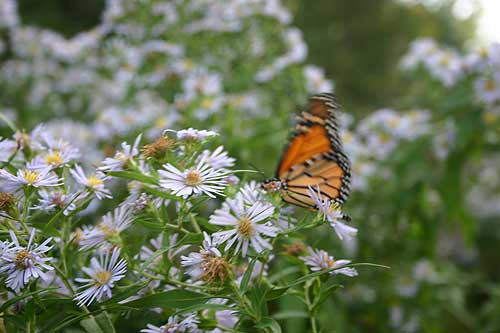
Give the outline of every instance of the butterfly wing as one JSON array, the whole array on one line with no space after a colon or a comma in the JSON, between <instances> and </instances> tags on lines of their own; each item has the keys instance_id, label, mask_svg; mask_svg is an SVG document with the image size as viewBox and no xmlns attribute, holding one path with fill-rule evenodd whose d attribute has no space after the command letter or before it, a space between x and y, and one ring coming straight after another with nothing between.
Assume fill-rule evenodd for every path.
<instances>
[{"instance_id":1,"label":"butterfly wing","mask_svg":"<svg viewBox=\"0 0 500 333\"><path fill-rule=\"evenodd\" d=\"M335 114L339 108L334 96L330 94L319 94L311 97L308 108L300 114L295 130L289 143L283 154L277 170L277 177L288 186L283 192L283 199L290 203L304 207L315 208L315 203L309 196L307 191L309 186L315 188L319 187L322 197L342 203L346 200L349 193L350 181L350 165L349 160L343 151L338 129L338 122Z\"/></svg>"}]
</instances>

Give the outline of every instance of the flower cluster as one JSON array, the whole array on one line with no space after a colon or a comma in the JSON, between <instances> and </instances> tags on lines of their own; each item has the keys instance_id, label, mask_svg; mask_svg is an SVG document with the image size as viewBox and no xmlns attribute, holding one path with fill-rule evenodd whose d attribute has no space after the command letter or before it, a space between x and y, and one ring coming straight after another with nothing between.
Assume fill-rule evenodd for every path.
<instances>
[{"instance_id":1,"label":"flower cluster","mask_svg":"<svg viewBox=\"0 0 500 333\"><path fill-rule=\"evenodd\" d=\"M98 306L104 302L119 302L125 306L133 306L159 293L173 294L185 291L200 302L200 311L194 311L183 316L173 315L159 327L150 323L140 332L194 332L200 322L213 316L221 329L225 327L231 329L250 315L240 297L246 288L257 289L269 275L270 263L277 260L275 252L278 243L291 241L299 227L292 211L261 190L257 182L240 182L233 169L236 162L220 144L212 151L204 146L218 138L217 132L190 128L185 130L166 130L156 141L144 143L140 134L132 144L124 142L119 150L92 168L80 167L80 150L62 139L56 138L41 125L30 133L18 132L10 139L3 140L6 150L0 176L3 180L1 202L4 223L1 228L10 236L0 241L1 261L0 275L5 279L4 291L9 291L8 297L26 298L38 285L48 289L52 298L72 301L81 308ZM326 251L302 248L282 255L299 257L299 266L327 275L343 274L352 277L358 274L348 260L335 260ZM343 215L336 204L322 198L314 189L310 188L310 195L320 209L320 215L305 223L312 226L327 219L341 239L354 236L358 230L341 222ZM143 245L139 250L127 243L141 227L151 246ZM126 298L114 299L117 287L129 291L142 286ZM96 210L112 199L116 206L100 217ZM205 219L207 206L213 206L218 198L226 198L221 206ZM221 302L217 295L222 288L230 288L232 294ZM125 188L130 192L116 202L114 195ZM180 311L185 307L181 304L171 307ZM159 303L153 310L162 309ZM87 222L79 222L83 216ZM216 311L208 311L215 305Z\"/></svg>"}]
</instances>

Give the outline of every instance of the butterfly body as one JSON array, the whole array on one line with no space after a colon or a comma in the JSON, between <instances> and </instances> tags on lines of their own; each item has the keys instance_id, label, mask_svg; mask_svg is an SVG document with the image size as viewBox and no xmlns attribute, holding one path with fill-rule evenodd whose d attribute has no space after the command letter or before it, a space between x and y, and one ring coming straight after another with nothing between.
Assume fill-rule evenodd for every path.
<instances>
[{"instance_id":1,"label":"butterfly body","mask_svg":"<svg viewBox=\"0 0 500 333\"><path fill-rule=\"evenodd\" d=\"M340 107L337 103L334 95L324 93L312 96L307 109L298 116L298 121L289 143L285 149L277 169L275 178L266 180L261 186L268 191L279 191L284 201L307 208L316 208L315 204L308 194L309 186L318 190L323 199L328 199L341 204L346 200L349 194L351 172L350 163L342 148L337 117Z\"/></svg>"}]
</instances>

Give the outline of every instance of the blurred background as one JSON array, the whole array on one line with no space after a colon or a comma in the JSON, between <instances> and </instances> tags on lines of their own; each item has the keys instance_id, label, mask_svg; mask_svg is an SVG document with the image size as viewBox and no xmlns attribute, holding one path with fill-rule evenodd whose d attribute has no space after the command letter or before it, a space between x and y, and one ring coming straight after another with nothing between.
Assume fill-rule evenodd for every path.
<instances>
[{"instance_id":1,"label":"blurred background","mask_svg":"<svg viewBox=\"0 0 500 333\"><path fill-rule=\"evenodd\" d=\"M2 137L12 136L14 130L31 130L44 121L47 129L76 140L88 156L89 164L110 153L122 141L143 130L151 140L165 128L214 128L221 132L220 140L244 168L257 168L272 176L279 154L286 140L295 112L304 105L310 93L333 89L344 107L343 132L346 151L354 162L353 193L345 209L359 230L358 242L341 245L335 237L316 230L317 246L333 253L336 257L388 265L391 270L361 269L359 278L345 283L344 289L326 302L319 317L326 332L494 332L500 332L500 270L498 248L500 240L500 109L500 46L499 0L352 0L298 0L270 1L258 15L249 10L253 4L217 5L208 1L130 1L0 0L0 108L3 120ZM272 309L286 332L307 332L309 323L300 315L302 305L290 296Z\"/></svg>"}]
</instances>

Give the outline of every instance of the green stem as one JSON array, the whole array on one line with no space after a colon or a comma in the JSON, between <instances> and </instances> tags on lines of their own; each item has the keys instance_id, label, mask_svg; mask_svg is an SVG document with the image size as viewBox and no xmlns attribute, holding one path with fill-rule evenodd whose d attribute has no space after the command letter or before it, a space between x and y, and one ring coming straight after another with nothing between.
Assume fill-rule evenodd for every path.
<instances>
[{"instance_id":1,"label":"green stem","mask_svg":"<svg viewBox=\"0 0 500 333\"><path fill-rule=\"evenodd\" d=\"M190 219L193 226L196 232L201 234L202 232L202 231L197 222L196 219L193 214L189 214Z\"/></svg>"},{"instance_id":2,"label":"green stem","mask_svg":"<svg viewBox=\"0 0 500 333\"><path fill-rule=\"evenodd\" d=\"M313 305L310 298L310 288L312 287L314 280L311 281L313 282L308 283L304 286L304 290L305 300L307 307L308 311L308 315L310 322L311 328L311 332L313 333L317 333L318 331L316 318L316 314L313 308Z\"/></svg>"}]
</instances>

